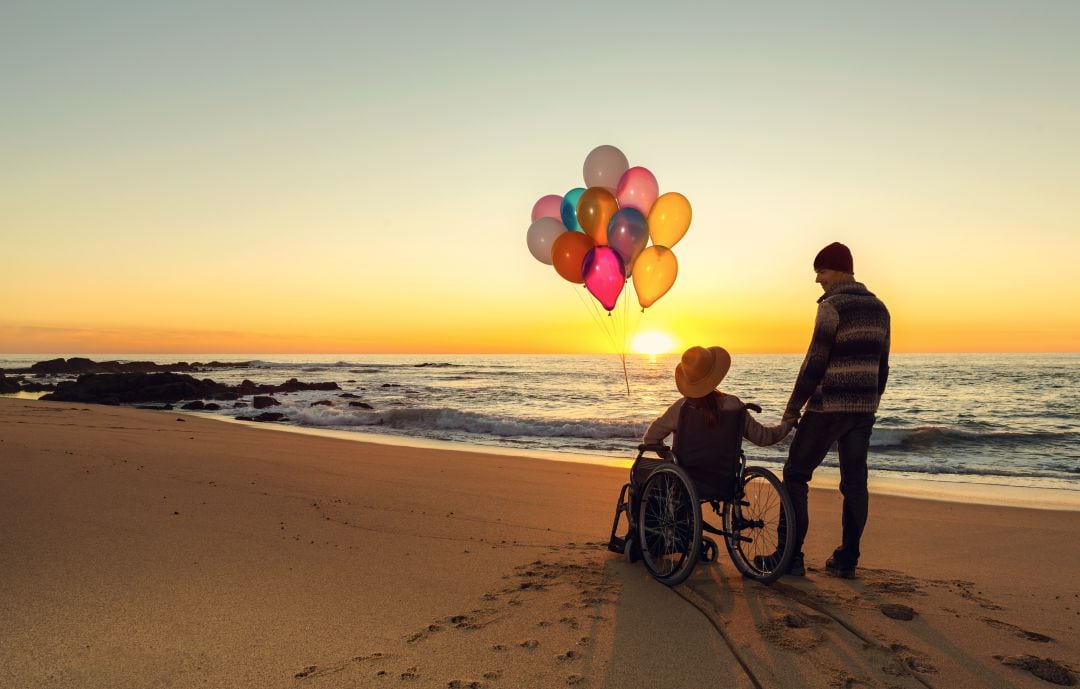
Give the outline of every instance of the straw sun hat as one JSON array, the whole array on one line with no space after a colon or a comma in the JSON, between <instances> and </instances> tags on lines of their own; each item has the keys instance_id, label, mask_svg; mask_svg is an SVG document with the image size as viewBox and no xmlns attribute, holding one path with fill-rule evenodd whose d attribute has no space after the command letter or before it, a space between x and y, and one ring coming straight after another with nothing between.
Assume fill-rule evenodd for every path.
<instances>
[{"instance_id":1,"label":"straw sun hat","mask_svg":"<svg viewBox=\"0 0 1080 689\"><path fill-rule=\"evenodd\" d=\"M686 397L704 397L716 388L728 372L731 362L731 357L725 349L715 346L706 348L695 345L684 352L680 363L676 366L675 375L677 389Z\"/></svg>"}]
</instances>

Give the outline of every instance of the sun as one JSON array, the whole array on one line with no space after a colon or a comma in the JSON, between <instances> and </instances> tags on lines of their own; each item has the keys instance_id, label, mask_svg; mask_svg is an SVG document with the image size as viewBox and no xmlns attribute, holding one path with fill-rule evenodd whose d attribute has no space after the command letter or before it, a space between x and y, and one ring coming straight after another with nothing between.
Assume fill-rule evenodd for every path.
<instances>
[{"instance_id":1,"label":"sun","mask_svg":"<svg viewBox=\"0 0 1080 689\"><path fill-rule=\"evenodd\" d=\"M654 331L638 333L632 340L631 347L633 351L653 357L673 351L676 347L676 343L672 337L665 333Z\"/></svg>"}]
</instances>

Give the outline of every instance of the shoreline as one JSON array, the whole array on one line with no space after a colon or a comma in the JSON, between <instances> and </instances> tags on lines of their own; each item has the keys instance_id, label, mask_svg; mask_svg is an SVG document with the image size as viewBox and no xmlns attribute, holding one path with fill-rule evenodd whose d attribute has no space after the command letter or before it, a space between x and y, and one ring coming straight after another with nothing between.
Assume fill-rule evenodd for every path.
<instances>
[{"instance_id":1,"label":"shoreline","mask_svg":"<svg viewBox=\"0 0 1080 689\"><path fill-rule=\"evenodd\" d=\"M869 493L927 500L992 506L1001 505L1055 511L1080 511L1080 488L1032 486L909 476L899 477L875 475L875 470L870 468ZM336 438L361 443L522 458L629 469L633 458L617 459L596 455L510 448L498 446L357 431L318 428L284 424L239 421L230 417L206 413L175 411L180 414L272 431L319 437ZM816 472L812 488L839 489L839 469L822 465ZM780 475L780 467L777 463L757 461L749 456L749 465L763 465ZM635 448L628 448L628 454L633 454Z\"/></svg>"},{"instance_id":2,"label":"shoreline","mask_svg":"<svg viewBox=\"0 0 1080 689\"><path fill-rule=\"evenodd\" d=\"M1080 487L1024 485L983 480L958 480L955 474L914 476L910 475L896 476L894 472L870 467L869 492L874 494L967 504L1011 506L1053 511L1080 511ZM521 449L501 446L432 439L415 436L388 434L284 424L240 421L228 416L175 409L169 412L186 416L272 431L319 437L336 438L360 443L532 459L628 469L633 461L634 447L628 446L626 459L579 453ZM812 487L839 490L839 469L822 465L816 472ZM0 400L37 401L43 393L16 393L12 395L0 395ZM763 465L780 475L781 464L757 459L748 452L750 465ZM44 402L48 404L69 404L64 402ZM873 453L871 449L870 458L872 465Z\"/></svg>"}]
</instances>

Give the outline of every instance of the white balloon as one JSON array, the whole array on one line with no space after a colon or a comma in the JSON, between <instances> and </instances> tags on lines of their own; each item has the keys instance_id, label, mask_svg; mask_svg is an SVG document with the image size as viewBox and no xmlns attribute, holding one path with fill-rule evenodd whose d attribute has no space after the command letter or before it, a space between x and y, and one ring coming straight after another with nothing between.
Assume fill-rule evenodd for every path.
<instances>
[{"instance_id":1,"label":"white balloon","mask_svg":"<svg viewBox=\"0 0 1080 689\"><path fill-rule=\"evenodd\" d=\"M529 250L538 261L548 265L553 265L551 253L554 241L562 234L567 231L560 220L550 217L541 217L534 221L530 226L527 233L527 242Z\"/></svg>"},{"instance_id":2,"label":"white balloon","mask_svg":"<svg viewBox=\"0 0 1080 689\"><path fill-rule=\"evenodd\" d=\"M583 170L584 181L587 187L602 187L606 188L614 193L622 176L630 167L627 158L618 148L608 145L601 145L592 150L585 159Z\"/></svg>"}]
</instances>

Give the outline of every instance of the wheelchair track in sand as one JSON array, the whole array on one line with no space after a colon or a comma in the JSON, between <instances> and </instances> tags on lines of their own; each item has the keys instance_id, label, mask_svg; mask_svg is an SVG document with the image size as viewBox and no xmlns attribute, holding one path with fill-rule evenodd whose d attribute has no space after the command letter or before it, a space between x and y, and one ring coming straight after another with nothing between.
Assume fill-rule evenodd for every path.
<instances>
[{"instance_id":1,"label":"wheelchair track in sand","mask_svg":"<svg viewBox=\"0 0 1080 689\"><path fill-rule=\"evenodd\" d=\"M979 595L970 581L920 580L892 570L861 569L859 580L839 580L812 569L808 578L786 578L768 587L739 577L728 566L710 565L698 568L689 580L672 591L703 614L710 622L755 687L765 689L788 686L899 689L944 689L948 687L1045 687L1055 671L1076 672L1069 666L1041 657L1049 652L1068 653L1071 645L1003 620L1005 608ZM972 619L985 624L986 634L970 634ZM1040 667L1031 667L1032 661L1044 661ZM987 648L1001 649L996 653L987 653Z\"/></svg>"}]
</instances>

